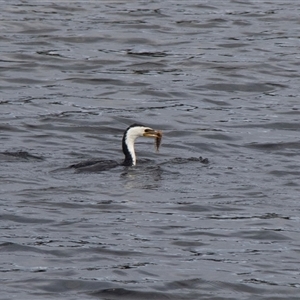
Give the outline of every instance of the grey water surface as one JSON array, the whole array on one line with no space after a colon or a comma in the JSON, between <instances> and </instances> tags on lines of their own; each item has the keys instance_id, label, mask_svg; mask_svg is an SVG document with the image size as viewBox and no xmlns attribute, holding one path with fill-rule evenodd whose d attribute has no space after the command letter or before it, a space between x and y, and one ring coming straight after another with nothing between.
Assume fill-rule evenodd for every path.
<instances>
[{"instance_id":1,"label":"grey water surface","mask_svg":"<svg viewBox=\"0 0 300 300\"><path fill-rule=\"evenodd\" d=\"M1 81L0 106L0 299L184 299L228 299L249 300L300 299L300 134L299 78L300 74L300 2L292 0L262 1L253 0L201 1L35 1L1 1L0 61ZM122 160L121 139L126 126L138 122L164 132L160 153L156 153L153 140L139 138L136 145L138 165L130 168L120 167L100 173L87 174L65 169L68 165L92 158ZM209 164L202 164L196 159L201 156L209 159Z\"/></svg>"}]
</instances>

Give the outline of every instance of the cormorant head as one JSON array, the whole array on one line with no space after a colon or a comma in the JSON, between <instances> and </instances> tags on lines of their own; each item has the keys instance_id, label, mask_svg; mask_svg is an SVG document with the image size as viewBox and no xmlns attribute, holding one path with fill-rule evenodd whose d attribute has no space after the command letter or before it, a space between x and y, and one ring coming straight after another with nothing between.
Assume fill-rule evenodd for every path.
<instances>
[{"instance_id":1,"label":"cormorant head","mask_svg":"<svg viewBox=\"0 0 300 300\"><path fill-rule=\"evenodd\" d=\"M124 133L122 142L122 146L123 152L125 156L124 165L135 165L136 163L136 158L134 148L134 143L137 137L148 137L155 138L156 140L156 147L158 151L158 149L162 135L161 131L155 130L149 127L139 124L134 124L130 126L129 126Z\"/></svg>"},{"instance_id":2,"label":"cormorant head","mask_svg":"<svg viewBox=\"0 0 300 300\"><path fill-rule=\"evenodd\" d=\"M134 140L138 137L148 137L157 138L161 137L161 131L155 130L149 127L139 124L132 124L134 125L130 125L126 130L124 134L127 138L128 139Z\"/></svg>"}]
</instances>

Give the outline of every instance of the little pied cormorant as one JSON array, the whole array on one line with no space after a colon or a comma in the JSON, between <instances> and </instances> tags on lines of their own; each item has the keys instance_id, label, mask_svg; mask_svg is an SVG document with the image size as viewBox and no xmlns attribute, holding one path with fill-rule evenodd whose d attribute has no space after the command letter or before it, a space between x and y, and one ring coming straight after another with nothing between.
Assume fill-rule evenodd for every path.
<instances>
[{"instance_id":1,"label":"little pied cormorant","mask_svg":"<svg viewBox=\"0 0 300 300\"><path fill-rule=\"evenodd\" d=\"M126 129L123 135L122 142L122 149L125 156L123 163L119 163L113 160L92 160L79 163L69 166L69 168L74 168L78 172L96 172L108 170L112 168L116 167L120 165L125 166L136 166L136 156L135 152L134 145L136 138L141 137L150 137L155 139L156 150L158 151L160 144L162 136L162 132L140 124L133 124Z\"/></svg>"}]
</instances>

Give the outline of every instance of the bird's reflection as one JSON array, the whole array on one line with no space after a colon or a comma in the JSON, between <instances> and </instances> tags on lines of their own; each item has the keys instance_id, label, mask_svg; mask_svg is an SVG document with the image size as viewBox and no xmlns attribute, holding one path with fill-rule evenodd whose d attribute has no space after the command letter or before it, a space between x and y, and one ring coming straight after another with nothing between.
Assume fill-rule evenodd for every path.
<instances>
[{"instance_id":1,"label":"bird's reflection","mask_svg":"<svg viewBox=\"0 0 300 300\"><path fill-rule=\"evenodd\" d=\"M145 189L149 190L158 189L161 187L161 183L163 179L163 170L160 165L148 166L142 166L144 165L137 167L131 167L124 169L120 176L121 178L124 182L124 187L127 189L138 188Z\"/></svg>"}]
</instances>

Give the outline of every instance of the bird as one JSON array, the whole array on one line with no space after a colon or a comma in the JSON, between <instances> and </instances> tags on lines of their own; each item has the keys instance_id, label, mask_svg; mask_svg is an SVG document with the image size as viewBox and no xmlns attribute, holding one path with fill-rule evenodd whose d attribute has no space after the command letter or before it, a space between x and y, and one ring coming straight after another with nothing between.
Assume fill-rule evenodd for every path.
<instances>
[{"instance_id":1,"label":"bird","mask_svg":"<svg viewBox=\"0 0 300 300\"><path fill-rule=\"evenodd\" d=\"M122 149L125 157L123 162L121 163L114 160L91 160L78 163L70 165L69 168L75 169L77 173L78 172L96 172L105 171L116 167L121 165L126 167L135 166L137 162L134 145L135 141L138 137L147 137L154 138L155 142L156 150L158 151L161 142L162 136L162 131L153 129L144 125L135 123L129 126L125 131L123 135L122 142Z\"/></svg>"}]
</instances>

